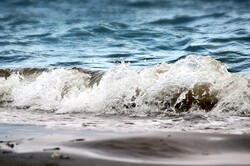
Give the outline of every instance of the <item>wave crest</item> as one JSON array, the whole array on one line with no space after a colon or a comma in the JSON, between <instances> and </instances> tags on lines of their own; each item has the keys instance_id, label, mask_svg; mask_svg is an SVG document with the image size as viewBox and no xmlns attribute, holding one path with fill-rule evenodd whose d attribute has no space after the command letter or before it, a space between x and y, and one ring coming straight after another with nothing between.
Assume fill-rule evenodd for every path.
<instances>
[{"instance_id":1,"label":"wave crest","mask_svg":"<svg viewBox=\"0 0 250 166\"><path fill-rule=\"evenodd\" d=\"M1 82L0 89L0 102L3 107L15 107L29 109L52 110L58 113L81 112L99 114L123 114L131 116L162 116L166 115L200 110L217 114L228 112L235 114L250 114L250 77L246 75L232 74L228 72L226 66L215 60L210 57L196 56L188 56L172 64L162 64L139 70L134 70L130 68L128 64L122 64L111 69L105 72L99 71L90 71L82 69L41 69L37 70L33 69L25 69L13 71L9 70L0 70L0 78Z\"/></svg>"}]
</instances>

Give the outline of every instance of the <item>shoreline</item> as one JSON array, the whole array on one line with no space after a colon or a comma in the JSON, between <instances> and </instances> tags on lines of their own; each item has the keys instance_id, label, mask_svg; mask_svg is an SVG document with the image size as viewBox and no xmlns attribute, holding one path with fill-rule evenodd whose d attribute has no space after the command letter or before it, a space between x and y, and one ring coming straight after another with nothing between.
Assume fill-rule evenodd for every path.
<instances>
[{"instance_id":1,"label":"shoreline","mask_svg":"<svg viewBox=\"0 0 250 166\"><path fill-rule=\"evenodd\" d=\"M214 134L183 132L149 132L133 133L127 132L125 133L89 130L50 129L43 127L27 125L20 125L0 124L0 155L0 165L17 166L28 166L33 165L38 166L42 165L47 166L55 166L60 165L64 166L71 165L90 165L94 166L101 165L119 165L123 166L146 165L226 165L249 165L250 161L250 135L222 134Z\"/></svg>"}]
</instances>

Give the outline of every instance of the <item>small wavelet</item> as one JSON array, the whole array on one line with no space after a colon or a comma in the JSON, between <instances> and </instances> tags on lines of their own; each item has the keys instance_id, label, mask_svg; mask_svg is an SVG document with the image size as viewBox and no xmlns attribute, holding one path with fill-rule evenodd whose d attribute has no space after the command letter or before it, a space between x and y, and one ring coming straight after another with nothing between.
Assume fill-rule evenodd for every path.
<instances>
[{"instance_id":1,"label":"small wavelet","mask_svg":"<svg viewBox=\"0 0 250 166\"><path fill-rule=\"evenodd\" d=\"M134 1L130 1L126 4L130 7L141 8L149 8L160 7L168 5L170 3L167 1L160 1L162 0L154 1L150 1L140 0L136 0Z\"/></svg>"},{"instance_id":2,"label":"small wavelet","mask_svg":"<svg viewBox=\"0 0 250 166\"><path fill-rule=\"evenodd\" d=\"M15 17L13 14L10 14L6 15L0 16L0 22L4 22L2 23L7 22L13 20Z\"/></svg>"},{"instance_id":3,"label":"small wavelet","mask_svg":"<svg viewBox=\"0 0 250 166\"><path fill-rule=\"evenodd\" d=\"M149 38L153 38L158 37L162 35L161 33L157 33L153 31L152 31L149 29L137 29L135 30L127 30L121 33L120 35L121 37L130 38L136 38L145 39L142 41L152 40Z\"/></svg>"},{"instance_id":4,"label":"small wavelet","mask_svg":"<svg viewBox=\"0 0 250 166\"><path fill-rule=\"evenodd\" d=\"M235 37L221 38L216 38L210 39L210 42L219 43L224 43L236 41L239 42L249 42L250 40L250 36L243 36L241 37Z\"/></svg>"},{"instance_id":5,"label":"small wavelet","mask_svg":"<svg viewBox=\"0 0 250 166\"><path fill-rule=\"evenodd\" d=\"M32 34L26 35L26 37L31 38L39 38L46 37L52 35L51 33L41 33L39 34Z\"/></svg>"},{"instance_id":6,"label":"small wavelet","mask_svg":"<svg viewBox=\"0 0 250 166\"><path fill-rule=\"evenodd\" d=\"M30 45L30 43L26 41L10 41L2 40L4 41L0 41L0 46L2 46L15 45L20 46L26 46Z\"/></svg>"},{"instance_id":7,"label":"small wavelet","mask_svg":"<svg viewBox=\"0 0 250 166\"><path fill-rule=\"evenodd\" d=\"M26 56L28 55L22 56L23 55L8 56L1 56L0 54L0 64L9 63L15 62L19 62L24 61L30 58L32 57L30 56Z\"/></svg>"},{"instance_id":8,"label":"small wavelet","mask_svg":"<svg viewBox=\"0 0 250 166\"><path fill-rule=\"evenodd\" d=\"M11 5L20 7L25 6L29 6L33 4L35 2L31 1L11 1L10 5L11 3Z\"/></svg>"},{"instance_id":9,"label":"small wavelet","mask_svg":"<svg viewBox=\"0 0 250 166\"><path fill-rule=\"evenodd\" d=\"M58 62L54 64L51 64L51 66L78 66L82 65L82 63L78 61L74 61L72 62Z\"/></svg>"},{"instance_id":10,"label":"small wavelet","mask_svg":"<svg viewBox=\"0 0 250 166\"><path fill-rule=\"evenodd\" d=\"M183 24L190 23L190 22L198 20L207 18L220 17L224 15L223 13L215 13L213 14L197 16L177 16L173 18L162 18L155 21L150 22L150 24L157 25L172 25Z\"/></svg>"},{"instance_id":11,"label":"small wavelet","mask_svg":"<svg viewBox=\"0 0 250 166\"><path fill-rule=\"evenodd\" d=\"M104 55L105 58L123 58L132 56L132 54L124 54L119 53L115 54L112 54Z\"/></svg>"},{"instance_id":12,"label":"small wavelet","mask_svg":"<svg viewBox=\"0 0 250 166\"><path fill-rule=\"evenodd\" d=\"M112 29L112 28L105 25L100 25L100 26L93 28L93 31L97 33L111 33L115 31Z\"/></svg>"},{"instance_id":13,"label":"small wavelet","mask_svg":"<svg viewBox=\"0 0 250 166\"><path fill-rule=\"evenodd\" d=\"M121 22L112 22L110 23L109 23L111 27L115 28L116 29L125 29L129 28L129 25Z\"/></svg>"},{"instance_id":14,"label":"small wavelet","mask_svg":"<svg viewBox=\"0 0 250 166\"><path fill-rule=\"evenodd\" d=\"M9 25L14 26L27 25L31 25L40 23L40 21L33 19L18 19L14 21L9 24Z\"/></svg>"},{"instance_id":15,"label":"small wavelet","mask_svg":"<svg viewBox=\"0 0 250 166\"><path fill-rule=\"evenodd\" d=\"M247 61L246 63L242 62L243 63L240 63L236 65L235 65L227 70L231 71L229 72L235 72L233 73L237 72L241 72L245 70L243 69L247 69L248 66L249 68L249 64Z\"/></svg>"},{"instance_id":16,"label":"small wavelet","mask_svg":"<svg viewBox=\"0 0 250 166\"><path fill-rule=\"evenodd\" d=\"M188 45L184 50L191 52L198 52L206 50L206 45Z\"/></svg>"},{"instance_id":17,"label":"small wavelet","mask_svg":"<svg viewBox=\"0 0 250 166\"><path fill-rule=\"evenodd\" d=\"M63 35L63 37L77 37L75 38L80 37L84 37L87 36L85 37L92 36L93 36L93 33L89 32L89 31L82 28L73 28L69 30L68 30L66 34Z\"/></svg>"},{"instance_id":18,"label":"small wavelet","mask_svg":"<svg viewBox=\"0 0 250 166\"><path fill-rule=\"evenodd\" d=\"M173 24L179 24L186 23L190 22L194 20L192 17L182 16L184 17L178 17L171 19L161 19L151 22L150 24L162 25Z\"/></svg>"},{"instance_id":19,"label":"small wavelet","mask_svg":"<svg viewBox=\"0 0 250 166\"><path fill-rule=\"evenodd\" d=\"M249 59L247 54L242 53L238 51L217 51L219 52L214 52L213 55L215 55L217 60L218 60L224 63L231 64L233 64L227 68L229 71L234 73L237 72L242 72L245 68L246 70L248 65L249 67Z\"/></svg>"}]
</instances>

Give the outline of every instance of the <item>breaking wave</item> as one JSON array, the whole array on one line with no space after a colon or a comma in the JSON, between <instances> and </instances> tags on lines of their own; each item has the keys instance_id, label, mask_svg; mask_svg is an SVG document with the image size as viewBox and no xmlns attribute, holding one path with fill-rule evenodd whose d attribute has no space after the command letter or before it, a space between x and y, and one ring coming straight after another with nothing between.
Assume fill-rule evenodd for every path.
<instances>
[{"instance_id":1,"label":"breaking wave","mask_svg":"<svg viewBox=\"0 0 250 166\"><path fill-rule=\"evenodd\" d=\"M65 69L67 68L56 68L52 69L42 68L29 68L12 70L10 69L0 69L0 107L13 107L23 109L51 111L58 113L66 113L79 112L99 114L108 114L138 116L161 116L191 112L200 111L218 114L219 113L227 113L241 115L250 115L250 75L234 74L228 72L226 66L210 57L198 56L189 56L172 64L162 64L137 70L133 69L127 64L121 64L106 71L92 71L79 68Z\"/></svg>"}]
</instances>

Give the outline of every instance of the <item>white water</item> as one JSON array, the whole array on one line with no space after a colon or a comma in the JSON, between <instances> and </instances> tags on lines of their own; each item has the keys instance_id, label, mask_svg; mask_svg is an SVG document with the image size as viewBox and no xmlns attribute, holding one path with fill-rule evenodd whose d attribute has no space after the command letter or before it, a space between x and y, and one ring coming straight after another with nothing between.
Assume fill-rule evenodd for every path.
<instances>
[{"instance_id":1,"label":"white water","mask_svg":"<svg viewBox=\"0 0 250 166\"><path fill-rule=\"evenodd\" d=\"M84 72L84 70L72 69L50 69L35 73L25 74L21 72L12 72L9 77L0 77L0 123L28 124L41 125L51 127L59 127L82 128L102 130L129 131L144 131L148 130L152 131L191 131L208 132L231 133L250 133L249 129L250 121L249 117L250 111L250 79L249 75L232 74L227 71L226 66L215 60L210 57L204 57L190 56L173 64L162 64L139 70L132 69L128 64L121 64L105 72L100 81L92 82L96 80L94 72Z\"/></svg>"},{"instance_id":2,"label":"white water","mask_svg":"<svg viewBox=\"0 0 250 166\"><path fill-rule=\"evenodd\" d=\"M91 82L91 74L85 73L75 69L52 69L41 73L24 76L18 73L12 73L7 79L0 77L0 94L3 107L29 108L31 110L37 110L54 111L58 113L85 112L97 114L120 114L140 116L150 116L171 114L176 113L177 104L182 105L189 92L193 94L193 99L197 99L199 104L203 98L207 98L212 101L217 101L210 111L215 114L227 112L231 114L250 114L250 77L246 75L232 74L227 71L226 66L215 60L210 57L189 56L184 59L180 60L173 64L162 64L139 70L132 69L128 64L121 64L107 71L103 76L100 82L94 84L92 88L87 85ZM198 106L197 102L193 102L190 108L184 109L184 111L202 111L202 107ZM12 101L7 103L4 101Z\"/></svg>"}]
</instances>

